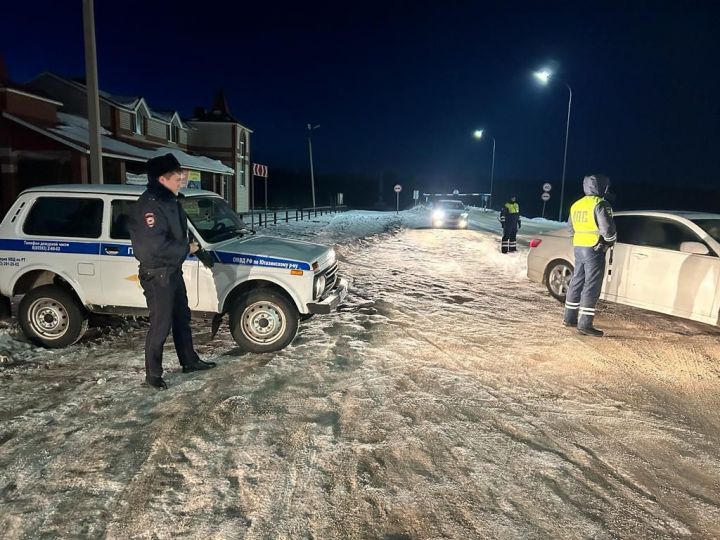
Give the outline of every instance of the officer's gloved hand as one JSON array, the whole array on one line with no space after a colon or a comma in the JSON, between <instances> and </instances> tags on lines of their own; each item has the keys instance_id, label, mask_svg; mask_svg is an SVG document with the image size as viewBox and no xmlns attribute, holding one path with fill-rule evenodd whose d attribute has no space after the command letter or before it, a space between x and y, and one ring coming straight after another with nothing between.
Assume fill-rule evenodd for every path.
<instances>
[{"instance_id":1,"label":"officer's gloved hand","mask_svg":"<svg viewBox=\"0 0 720 540\"><path fill-rule=\"evenodd\" d=\"M206 268L211 268L214 266L215 262L213 256L208 252L204 249L200 248L199 250L194 253L194 254Z\"/></svg>"},{"instance_id":2,"label":"officer's gloved hand","mask_svg":"<svg viewBox=\"0 0 720 540\"><path fill-rule=\"evenodd\" d=\"M522 228L521 227L521 223L522 222L518 221L518 229Z\"/></svg>"}]
</instances>

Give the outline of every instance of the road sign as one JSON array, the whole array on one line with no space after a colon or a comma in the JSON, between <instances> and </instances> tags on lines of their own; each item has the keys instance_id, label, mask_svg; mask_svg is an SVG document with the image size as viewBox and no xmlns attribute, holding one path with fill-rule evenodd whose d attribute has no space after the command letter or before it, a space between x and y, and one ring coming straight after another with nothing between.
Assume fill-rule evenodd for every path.
<instances>
[{"instance_id":1,"label":"road sign","mask_svg":"<svg viewBox=\"0 0 720 540\"><path fill-rule=\"evenodd\" d=\"M413 198L414 200L418 200L419 198L419 190L414 190L413 193Z\"/></svg>"},{"instance_id":2,"label":"road sign","mask_svg":"<svg viewBox=\"0 0 720 540\"><path fill-rule=\"evenodd\" d=\"M253 175L266 178L268 177L268 167L265 165L254 163L253 166Z\"/></svg>"},{"instance_id":3,"label":"road sign","mask_svg":"<svg viewBox=\"0 0 720 540\"><path fill-rule=\"evenodd\" d=\"M401 192L402 188L403 187L399 184L396 184L394 187L394 191L397 193Z\"/></svg>"},{"instance_id":4,"label":"road sign","mask_svg":"<svg viewBox=\"0 0 720 540\"><path fill-rule=\"evenodd\" d=\"M547 201L551 198L550 193L546 192L543 192L541 196L541 198L543 201Z\"/></svg>"},{"instance_id":5,"label":"road sign","mask_svg":"<svg viewBox=\"0 0 720 540\"><path fill-rule=\"evenodd\" d=\"M458 189L454 189L452 193L453 195L457 195L459 194L459 190Z\"/></svg>"},{"instance_id":6,"label":"road sign","mask_svg":"<svg viewBox=\"0 0 720 540\"><path fill-rule=\"evenodd\" d=\"M550 183L544 183L543 186L543 191L545 192L550 192L552 187Z\"/></svg>"}]
</instances>

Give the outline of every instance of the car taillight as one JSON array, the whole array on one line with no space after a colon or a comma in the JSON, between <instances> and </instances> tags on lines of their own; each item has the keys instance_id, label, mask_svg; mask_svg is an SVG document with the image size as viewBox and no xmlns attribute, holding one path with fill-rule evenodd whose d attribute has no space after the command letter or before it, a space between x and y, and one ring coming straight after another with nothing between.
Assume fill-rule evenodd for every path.
<instances>
[{"instance_id":1,"label":"car taillight","mask_svg":"<svg viewBox=\"0 0 720 540\"><path fill-rule=\"evenodd\" d=\"M535 238L531 240L529 245L531 249L539 246L541 244L542 240L537 238Z\"/></svg>"}]
</instances>

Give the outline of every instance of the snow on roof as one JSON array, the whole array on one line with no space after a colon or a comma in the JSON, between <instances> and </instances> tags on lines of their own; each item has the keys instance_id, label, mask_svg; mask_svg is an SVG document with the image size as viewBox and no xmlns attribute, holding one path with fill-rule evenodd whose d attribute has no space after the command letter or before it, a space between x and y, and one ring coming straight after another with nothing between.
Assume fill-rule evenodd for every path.
<instances>
[{"instance_id":1,"label":"snow on roof","mask_svg":"<svg viewBox=\"0 0 720 540\"><path fill-rule=\"evenodd\" d=\"M131 109L134 109L137 105L141 98L136 96L131 97L129 96L120 96L114 95L104 91L99 91L99 95L106 99L123 107ZM86 86L81 83L77 83L84 87Z\"/></svg>"},{"instance_id":2,"label":"snow on roof","mask_svg":"<svg viewBox=\"0 0 720 540\"><path fill-rule=\"evenodd\" d=\"M32 187L23 191L24 193L33 192L59 192L82 193L101 194L124 195L140 195L145 191L146 186L122 184L61 184L57 185L48 185ZM219 197L218 194L210 191L198 189L181 189L181 192L187 196L214 196Z\"/></svg>"},{"instance_id":3,"label":"snow on roof","mask_svg":"<svg viewBox=\"0 0 720 540\"><path fill-rule=\"evenodd\" d=\"M171 153L177 158L183 168L227 175L233 175L235 170L225 165L221 161L202 156L191 155L175 148L161 147L153 149L145 149L124 142L109 136L109 132L102 130L101 135L102 153L107 157L119 157L136 161L146 161L154 157ZM42 125L27 119L21 119L4 112L3 116L42 134L48 135L81 151L88 152L89 144L89 127L87 119L64 113L59 113L58 118L61 123L55 126Z\"/></svg>"}]
</instances>

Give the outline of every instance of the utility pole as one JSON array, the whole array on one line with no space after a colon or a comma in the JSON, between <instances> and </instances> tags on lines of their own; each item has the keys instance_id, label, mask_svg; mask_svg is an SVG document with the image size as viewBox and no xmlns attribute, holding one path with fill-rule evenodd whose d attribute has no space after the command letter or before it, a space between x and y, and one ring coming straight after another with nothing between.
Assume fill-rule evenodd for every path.
<instances>
[{"instance_id":1,"label":"utility pole","mask_svg":"<svg viewBox=\"0 0 720 540\"><path fill-rule=\"evenodd\" d=\"M100 129L99 93L97 70L97 65L93 0L83 0L83 19L85 54L86 82L89 134L90 162L91 167L90 183L103 184L102 151Z\"/></svg>"},{"instance_id":2,"label":"utility pole","mask_svg":"<svg viewBox=\"0 0 720 540\"><path fill-rule=\"evenodd\" d=\"M313 125L309 123L307 124L308 134L308 143L309 153L310 167L311 179L312 201L312 207L315 208L316 207L315 188L314 176L313 159L312 152L311 135L312 131L320 127L320 125Z\"/></svg>"}]
</instances>

